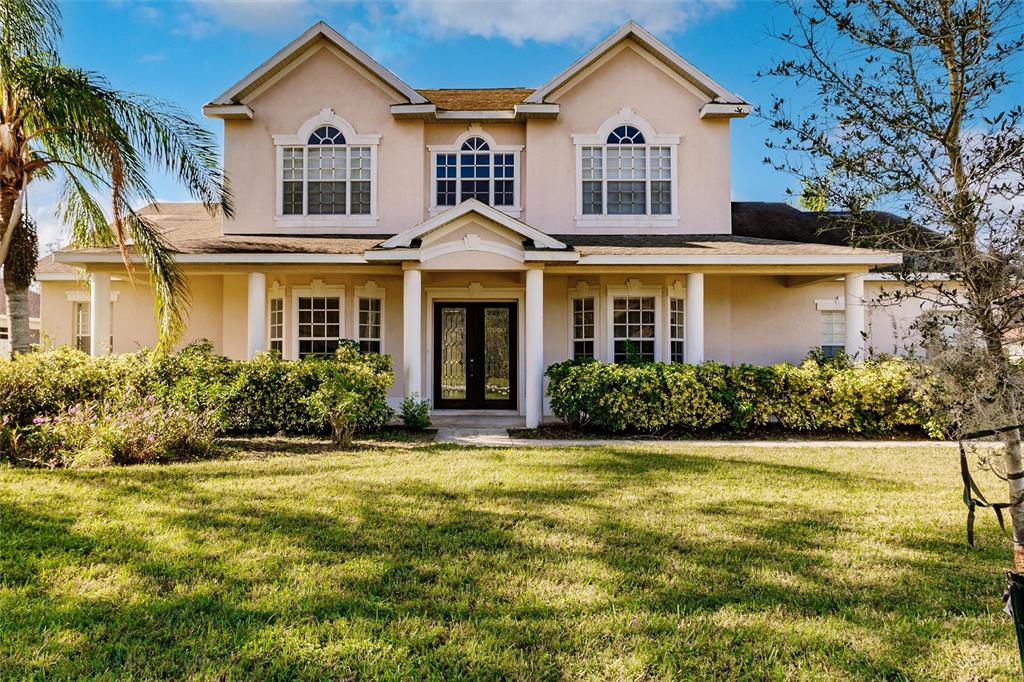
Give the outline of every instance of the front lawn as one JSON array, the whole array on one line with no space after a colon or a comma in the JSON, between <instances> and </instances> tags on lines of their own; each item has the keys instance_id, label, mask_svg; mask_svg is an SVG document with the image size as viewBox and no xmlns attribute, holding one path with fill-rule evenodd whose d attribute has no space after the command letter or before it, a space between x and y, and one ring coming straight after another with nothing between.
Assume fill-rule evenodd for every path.
<instances>
[{"instance_id":1,"label":"front lawn","mask_svg":"<svg viewBox=\"0 0 1024 682\"><path fill-rule=\"evenodd\" d=\"M497 450L410 444L340 454L304 443L290 456L259 444L238 460L83 471L0 469L0 677L269 678L359 679L552 678L633 679L724 678L785 679L1008 679L1020 674L1013 631L999 598L1010 550L990 517L980 516L978 550L965 547L955 451L950 447L806 448L621 448Z\"/></svg>"}]
</instances>

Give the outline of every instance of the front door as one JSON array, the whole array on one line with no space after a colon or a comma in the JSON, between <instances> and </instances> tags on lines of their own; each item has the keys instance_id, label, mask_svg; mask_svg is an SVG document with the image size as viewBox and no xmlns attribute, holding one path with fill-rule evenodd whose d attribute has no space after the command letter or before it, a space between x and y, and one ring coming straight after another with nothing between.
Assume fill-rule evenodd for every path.
<instances>
[{"instance_id":1,"label":"front door","mask_svg":"<svg viewBox=\"0 0 1024 682\"><path fill-rule=\"evenodd\" d=\"M440 408L489 409L515 409L517 405L516 373L516 303L478 303L434 303L434 406Z\"/></svg>"}]
</instances>

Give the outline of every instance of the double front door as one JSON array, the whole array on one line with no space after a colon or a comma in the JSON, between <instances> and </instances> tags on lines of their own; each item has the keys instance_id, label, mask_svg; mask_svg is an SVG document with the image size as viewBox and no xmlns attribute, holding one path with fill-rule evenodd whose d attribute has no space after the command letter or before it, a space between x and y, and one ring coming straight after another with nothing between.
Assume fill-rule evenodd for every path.
<instances>
[{"instance_id":1,"label":"double front door","mask_svg":"<svg viewBox=\"0 0 1024 682\"><path fill-rule=\"evenodd\" d=\"M492 409L515 409L517 405L516 373L516 304L499 302L473 303L434 303L434 405L439 408Z\"/></svg>"}]
</instances>

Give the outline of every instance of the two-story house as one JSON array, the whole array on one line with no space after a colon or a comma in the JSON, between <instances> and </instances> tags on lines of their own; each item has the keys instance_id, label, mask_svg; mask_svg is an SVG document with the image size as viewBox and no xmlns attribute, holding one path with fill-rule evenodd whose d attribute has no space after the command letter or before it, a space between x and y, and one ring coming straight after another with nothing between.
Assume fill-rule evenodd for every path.
<instances>
[{"instance_id":1,"label":"two-story house","mask_svg":"<svg viewBox=\"0 0 1024 682\"><path fill-rule=\"evenodd\" d=\"M869 343L891 353L900 321L892 311L872 312L865 303L878 285L868 272L899 261L899 254L827 244L773 237L777 226L792 224L800 212L781 204L733 204L730 193L730 125L750 113L750 106L631 21L539 88L415 90L324 23L318 23L203 108L206 115L224 121L224 163L237 203L233 219L212 218L197 204L161 204L145 210L164 230L190 283L192 301L185 341L206 338L223 354L242 359L269 347L292 359L332 352L342 338L393 357L396 370L395 400L414 393L430 399L436 409L513 409L534 426L543 414L543 372L550 363L587 356L614 362L636 357L657 361L759 363L801 359L812 346L864 355ZM155 343L151 296L142 283L128 283L118 251L103 248L61 252L41 267L44 336L52 343L75 343L96 353L128 351Z\"/></svg>"}]
</instances>

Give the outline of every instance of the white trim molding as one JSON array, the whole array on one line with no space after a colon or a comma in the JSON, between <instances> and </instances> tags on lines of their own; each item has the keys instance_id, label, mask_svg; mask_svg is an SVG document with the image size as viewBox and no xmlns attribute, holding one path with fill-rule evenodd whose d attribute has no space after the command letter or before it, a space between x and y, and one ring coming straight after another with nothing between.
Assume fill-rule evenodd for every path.
<instances>
[{"instance_id":1,"label":"white trim molding","mask_svg":"<svg viewBox=\"0 0 1024 682\"><path fill-rule=\"evenodd\" d=\"M459 203L461 180L459 169L462 155L461 147L469 138L478 137L487 143L489 149L484 152L490 155L491 162L488 180L490 187L490 205L508 215L517 218L521 216L521 196L522 174L521 153L524 145L498 145L493 137L477 124L472 124L449 145L428 145L430 176L428 192L429 196L429 214L432 216L448 210L454 206L438 206L437 201L437 158L439 154L447 154L456 156L456 176L450 179L456 181L456 207ZM495 178L494 165L494 154L511 154L513 158L513 205L496 206L493 202L495 181L509 178Z\"/></svg>"},{"instance_id":2,"label":"white trim molding","mask_svg":"<svg viewBox=\"0 0 1024 682\"><path fill-rule=\"evenodd\" d=\"M324 108L316 115L306 120L295 134L273 134L276 161L275 188L275 209L274 222L277 227L286 228L375 227L379 224L378 207L378 146L382 135L375 133L360 133L345 119L337 114L330 108ZM345 138L344 148L365 147L370 150L370 214L353 214L313 215L306 213L306 183L305 175L308 171L308 139L317 128L328 125L339 130ZM303 214L284 214L284 149L298 146L303 149ZM348 193L351 194L351 178L347 178Z\"/></svg>"},{"instance_id":3,"label":"white trim molding","mask_svg":"<svg viewBox=\"0 0 1024 682\"><path fill-rule=\"evenodd\" d=\"M568 248L565 244L501 211L475 199L469 199L440 213L414 227L388 239L379 246L384 249L409 248L413 241L469 213L475 213L532 241L539 247L549 249L564 250Z\"/></svg>"},{"instance_id":4,"label":"white trim molding","mask_svg":"<svg viewBox=\"0 0 1024 682\"><path fill-rule=\"evenodd\" d=\"M575 226L579 228L620 227L624 226L657 228L679 226L679 147L681 136L677 134L659 134L648 121L627 106L614 115L608 118L592 133L573 133L572 138L575 148ZM600 180L592 180L601 183L603 207L608 199L608 181L606 163L609 149L618 146L608 144L608 137L618 126L632 126L644 135L644 143L629 146L645 148L645 173L643 181L645 185L646 205L645 212L641 214L620 215L608 214L605 208L601 214L583 214L583 148L593 147L601 149L602 169ZM653 214L651 207L651 183L655 181L651 176L651 147L668 148L670 157L670 212L666 214Z\"/></svg>"}]
</instances>

